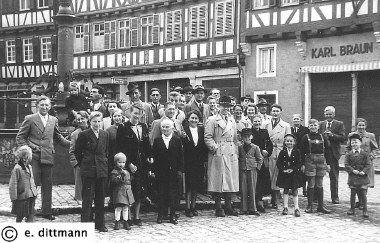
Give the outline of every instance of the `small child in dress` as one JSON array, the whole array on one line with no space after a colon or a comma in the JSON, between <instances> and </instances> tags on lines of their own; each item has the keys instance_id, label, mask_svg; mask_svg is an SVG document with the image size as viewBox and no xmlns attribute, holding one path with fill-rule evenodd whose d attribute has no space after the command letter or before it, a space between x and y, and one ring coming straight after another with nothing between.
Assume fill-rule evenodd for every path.
<instances>
[{"instance_id":1,"label":"small child in dress","mask_svg":"<svg viewBox=\"0 0 380 243\"><path fill-rule=\"evenodd\" d=\"M11 213L16 215L16 222L21 222L26 217L26 222L34 222L35 206L35 202L37 195L37 191L34 179L32 168L30 162L32 159L32 152L31 148L26 145L24 145L17 150L15 154L17 163L11 173L11 176L9 184L9 190L10 198L12 202L12 209Z\"/></svg>"},{"instance_id":2,"label":"small child in dress","mask_svg":"<svg viewBox=\"0 0 380 243\"><path fill-rule=\"evenodd\" d=\"M285 145L283 150L279 154L276 164L279 170L277 182L277 186L284 189L284 196L283 200L284 204L284 208L282 214L287 216L288 212L288 208L289 190L292 189L293 200L295 209L294 214L296 217L300 217L300 212L298 202L298 188L302 187L302 183L300 171L301 165L302 167L300 151L295 148L296 138L293 134L287 134L284 138Z\"/></svg>"},{"instance_id":3,"label":"small child in dress","mask_svg":"<svg viewBox=\"0 0 380 243\"><path fill-rule=\"evenodd\" d=\"M135 202L133 195L131 187L131 176L129 172L124 169L127 158L124 153L117 153L114 157L115 168L111 171L112 195L112 201L114 205L115 209L115 221L114 230L119 230L120 228L119 223L120 225L121 212L124 220L124 229L129 230L131 229L130 225L127 223L128 215L130 211L130 206Z\"/></svg>"},{"instance_id":4,"label":"small child in dress","mask_svg":"<svg viewBox=\"0 0 380 243\"><path fill-rule=\"evenodd\" d=\"M346 154L345 161L345 168L349 175L348 180L348 184L351 190L351 194L350 199L351 207L347 214L350 215L355 215L355 198L357 193L359 199L361 199L363 208L363 217L368 218L369 216L367 212L367 189L370 182L368 175L371 167L369 154L360 148L362 140L359 134L352 134L349 138L352 150Z\"/></svg>"},{"instance_id":5,"label":"small child in dress","mask_svg":"<svg viewBox=\"0 0 380 243\"><path fill-rule=\"evenodd\" d=\"M252 129L248 128L243 128L241 134L243 144L238 147L239 155L239 177L241 197L240 212L242 214L256 215L259 216L260 214L257 210L255 197L256 191L257 177L257 173L260 169L263 162L263 158L261 154L260 149L258 146L251 143L252 137Z\"/></svg>"}]
</instances>

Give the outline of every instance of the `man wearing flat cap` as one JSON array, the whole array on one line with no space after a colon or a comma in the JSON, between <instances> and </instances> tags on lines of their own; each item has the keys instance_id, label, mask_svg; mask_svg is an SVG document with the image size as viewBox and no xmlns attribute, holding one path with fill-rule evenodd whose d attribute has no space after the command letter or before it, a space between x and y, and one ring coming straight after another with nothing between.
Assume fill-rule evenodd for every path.
<instances>
[{"instance_id":1,"label":"man wearing flat cap","mask_svg":"<svg viewBox=\"0 0 380 243\"><path fill-rule=\"evenodd\" d=\"M146 123L150 127L154 119L153 118L153 114L151 110L151 106L147 103L144 102L140 100L142 87L138 85L138 84L134 82L130 82L127 87L128 89L129 90L125 93L130 96L130 101L128 101L121 106L122 109L124 113L127 118L130 118L130 109L132 105L137 104L143 107L144 113L143 117L141 118L141 122Z\"/></svg>"},{"instance_id":2,"label":"man wearing flat cap","mask_svg":"<svg viewBox=\"0 0 380 243\"><path fill-rule=\"evenodd\" d=\"M196 85L192 92L194 96L194 101L184 106L184 113L186 114L191 111L194 110L196 110L200 112L202 116L202 119L199 121L201 122L204 124L205 124L210 114L210 109L208 105L203 103L204 98L207 91L202 85Z\"/></svg>"}]
</instances>

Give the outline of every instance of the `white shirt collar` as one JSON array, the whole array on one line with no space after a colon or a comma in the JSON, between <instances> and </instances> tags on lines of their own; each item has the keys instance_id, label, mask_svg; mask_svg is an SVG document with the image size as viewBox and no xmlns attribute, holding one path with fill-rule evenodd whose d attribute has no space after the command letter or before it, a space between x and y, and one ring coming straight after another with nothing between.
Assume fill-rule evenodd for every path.
<instances>
[{"instance_id":1,"label":"white shirt collar","mask_svg":"<svg viewBox=\"0 0 380 243\"><path fill-rule=\"evenodd\" d=\"M48 117L48 114L47 114L44 116L40 115L42 114L38 112L38 114L41 119L41 120L46 119L47 121Z\"/></svg>"},{"instance_id":2,"label":"white shirt collar","mask_svg":"<svg viewBox=\"0 0 380 243\"><path fill-rule=\"evenodd\" d=\"M166 135L162 134L162 138L165 140L170 140L172 137L173 133L172 133L168 136L164 136Z\"/></svg>"}]
</instances>

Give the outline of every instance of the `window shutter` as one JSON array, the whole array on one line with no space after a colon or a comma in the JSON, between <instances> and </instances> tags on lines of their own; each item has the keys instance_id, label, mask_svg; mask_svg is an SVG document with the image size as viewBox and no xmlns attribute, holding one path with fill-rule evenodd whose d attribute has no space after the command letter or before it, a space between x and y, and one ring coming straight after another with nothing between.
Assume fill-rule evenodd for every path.
<instances>
[{"instance_id":1,"label":"window shutter","mask_svg":"<svg viewBox=\"0 0 380 243\"><path fill-rule=\"evenodd\" d=\"M223 35L223 31L224 13L224 2L217 2L216 5L215 17L216 21L215 32L215 36L221 36Z\"/></svg>"},{"instance_id":2,"label":"window shutter","mask_svg":"<svg viewBox=\"0 0 380 243\"><path fill-rule=\"evenodd\" d=\"M131 42L130 46L133 47L137 47L138 45L138 19L136 16L135 18L131 18L130 23L130 38Z\"/></svg>"},{"instance_id":3,"label":"window shutter","mask_svg":"<svg viewBox=\"0 0 380 243\"><path fill-rule=\"evenodd\" d=\"M109 50L110 48L110 22L105 22L104 27L105 31L104 38L104 48L105 50Z\"/></svg>"},{"instance_id":4,"label":"window shutter","mask_svg":"<svg viewBox=\"0 0 380 243\"><path fill-rule=\"evenodd\" d=\"M251 10L252 8L252 1L255 1L253 0L245 0L245 10Z\"/></svg>"},{"instance_id":5,"label":"window shutter","mask_svg":"<svg viewBox=\"0 0 380 243\"><path fill-rule=\"evenodd\" d=\"M166 13L166 38L165 43L169 43L172 42L173 28L173 12L171 11L167 12Z\"/></svg>"},{"instance_id":6,"label":"window shutter","mask_svg":"<svg viewBox=\"0 0 380 243\"><path fill-rule=\"evenodd\" d=\"M173 39L172 41L176 42L181 41L182 35L182 14L181 10L178 10L174 12L173 20L174 24L174 28Z\"/></svg>"},{"instance_id":7,"label":"window shutter","mask_svg":"<svg viewBox=\"0 0 380 243\"><path fill-rule=\"evenodd\" d=\"M158 14L154 14L153 17L153 29L152 34L153 39L152 43L155 44L159 44L160 25L160 16Z\"/></svg>"},{"instance_id":8,"label":"window shutter","mask_svg":"<svg viewBox=\"0 0 380 243\"><path fill-rule=\"evenodd\" d=\"M40 54L41 56L40 49L40 42L39 37L34 37L33 40L33 61L36 62L40 62Z\"/></svg>"},{"instance_id":9,"label":"window shutter","mask_svg":"<svg viewBox=\"0 0 380 243\"><path fill-rule=\"evenodd\" d=\"M200 6L198 10L199 10L199 19L198 17L199 25L198 29L199 31L199 38L207 38L208 30L208 6L206 5L202 5L204 6Z\"/></svg>"},{"instance_id":10,"label":"window shutter","mask_svg":"<svg viewBox=\"0 0 380 243\"><path fill-rule=\"evenodd\" d=\"M198 7L191 7L190 14L190 36L189 40L194 39L198 37L197 32L198 34Z\"/></svg>"},{"instance_id":11,"label":"window shutter","mask_svg":"<svg viewBox=\"0 0 380 243\"><path fill-rule=\"evenodd\" d=\"M90 49L90 26L89 24L85 24L83 25L84 33L84 39L83 43L84 47L83 48L84 52L88 52Z\"/></svg>"},{"instance_id":12,"label":"window shutter","mask_svg":"<svg viewBox=\"0 0 380 243\"><path fill-rule=\"evenodd\" d=\"M36 5L35 0L29 0L30 5L30 9L34 9L37 8L38 5Z\"/></svg>"},{"instance_id":13,"label":"window shutter","mask_svg":"<svg viewBox=\"0 0 380 243\"><path fill-rule=\"evenodd\" d=\"M51 37L51 41L52 55L52 61L57 61L58 49L57 40L58 42L57 37L56 35L52 35Z\"/></svg>"},{"instance_id":14,"label":"window shutter","mask_svg":"<svg viewBox=\"0 0 380 243\"><path fill-rule=\"evenodd\" d=\"M116 21L111 21L110 24L110 49L116 49Z\"/></svg>"},{"instance_id":15,"label":"window shutter","mask_svg":"<svg viewBox=\"0 0 380 243\"><path fill-rule=\"evenodd\" d=\"M226 1L225 18L225 24L224 35L233 35L234 33L234 5L233 1Z\"/></svg>"},{"instance_id":16,"label":"window shutter","mask_svg":"<svg viewBox=\"0 0 380 243\"><path fill-rule=\"evenodd\" d=\"M21 38L17 38L15 43L16 49L16 63L22 63L23 58L22 43Z\"/></svg>"},{"instance_id":17,"label":"window shutter","mask_svg":"<svg viewBox=\"0 0 380 243\"><path fill-rule=\"evenodd\" d=\"M0 41L0 64L2 64L6 63L5 47L5 41Z\"/></svg>"}]
</instances>

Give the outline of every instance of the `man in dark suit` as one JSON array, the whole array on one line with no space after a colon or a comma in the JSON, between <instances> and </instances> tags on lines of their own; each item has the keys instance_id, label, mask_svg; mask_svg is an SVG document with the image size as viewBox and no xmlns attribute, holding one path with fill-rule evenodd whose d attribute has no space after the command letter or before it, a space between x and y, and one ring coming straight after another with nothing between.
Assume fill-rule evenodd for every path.
<instances>
[{"instance_id":1,"label":"man in dark suit","mask_svg":"<svg viewBox=\"0 0 380 243\"><path fill-rule=\"evenodd\" d=\"M154 120L162 118L161 117L159 113L159 110L162 108L164 108L164 105L160 104L161 94L159 89L157 88L152 88L151 91L150 95L151 101L150 105Z\"/></svg>"},{"instance_id":2,"label":"man in dark suit","mask_svg":"<svg viewBox=\"0 0 380 243\"><path fill-rule=\"evenodd\" d=\"M311 132L309 130L307 127L301 125L302 120L303 120L300 114L294 114L293 117L293 125L291 128L291 132L296 138L297 139L296 144L296 148L300 150L300 146L301 142L303 136ZM307 194L307 190L306 186L307 178L303 173L302 182L303 190L303 194L306 198Z\"/></svg>"},{"instance_id":3,"label":"man in dark suit","mask_svg":"<svg viewBox=\"0 0 380 243\"><path fill-rule=\"evenodd\" d=\"M101 129L102 123L102 114L96 111L90 114L89 119L91 127L79 133L76 143L74 153L80 168L82 179L82 205L81 222L91 222L91 210L93 199L95 204L95 228L102 232L106 232L109 230L105 227L104 220L104 208L105 190L108 173L108 133Z\"/></svg>"},{"instance_id":4,"label":"man in dark suit","mask_svg":"<svg viewBox=\"0 0 380 243\"><path fill-rule=\"evenodd\" d=\"M52 214L52 171L54 163L54 155L55 151L53 142L59 143L68 149L71 143L62 136L58 128L58 119L49 115L48 112L51 107L51 102L49 98L45 96L40 96L37 101L37 107L38 113L26 116L22 124L16 137L16 142L18 146L27 145L32 149L33 155L31 164L32 164L35 181L37 186L41 186L41 197L42 205L41 209L43 217L50 220L54 220L55 218Z\"/></svg>"},{"instance_id":5,"label":"man in dark suit","mask_svg":"<svg viewBox=\"0 0 380 243\"><path fill-rule=\"evenodd\" d=\"M319 133L324 134L328 137L329 142L330 156L330 161L331 171L329 172L330 182L331 198L333 204L339 204L338 186L339 180L339 164L338 162L341 156L340 151L340 144L346 140L345 135L345 130L344 123L341 121L335 120L335 108L332 106L327 106L324 111L324 116L327 119L319 124Z\"/></svg>"},{"instance_id":6,"label":"man in dark suit","mask_svg":"<svg viewBox=\"0 0 380 243\"><path fill-rule=\"evenodd\" d=\"M155 138L153 145L153 157L154 161L153 165L153 169L158 185L158 214L157 223L162 224L163 216L169 207L170 209L170 222L174 224L179 224L175 216L175 211L178 207L180 198L179 188L179 184L182 178L182 174L184 170L184 162L181 139L173 134L174 125L172 120L166 118L161 124L162 136Z\"/></svg>"},{"instance_id":7,"label":"man in dark suit","mask_svg":"<svg viewBox=\"0 0 380 243\"><path fill-rule=\"evenodd\" d=\"M202 85L196 85L193 91L192 91L194 95L194 101L186 105L185 104L184 110L185 116L189 111L194 110L196 110L200 112L202 116L201 120L199 121L204 124L205 124L210 114L210 110L208 105L203 103L203 100L207 91Z\"/></svg>"},{"instance_id":8,"label":"man in dark suit","mask_svg":"<svg viewBox=\"0 0 380 243\"><path fill-rule=\"evenodd\" d=\"M97 85L94 85L91 90L90 92L91 104L91 110L93 111L97 111L101 112L103 116L105 116L107 112L107 110L105 106L103 105L102 100L104 97L104 89L101 87Z\"/></svg>"}]
</instances>

